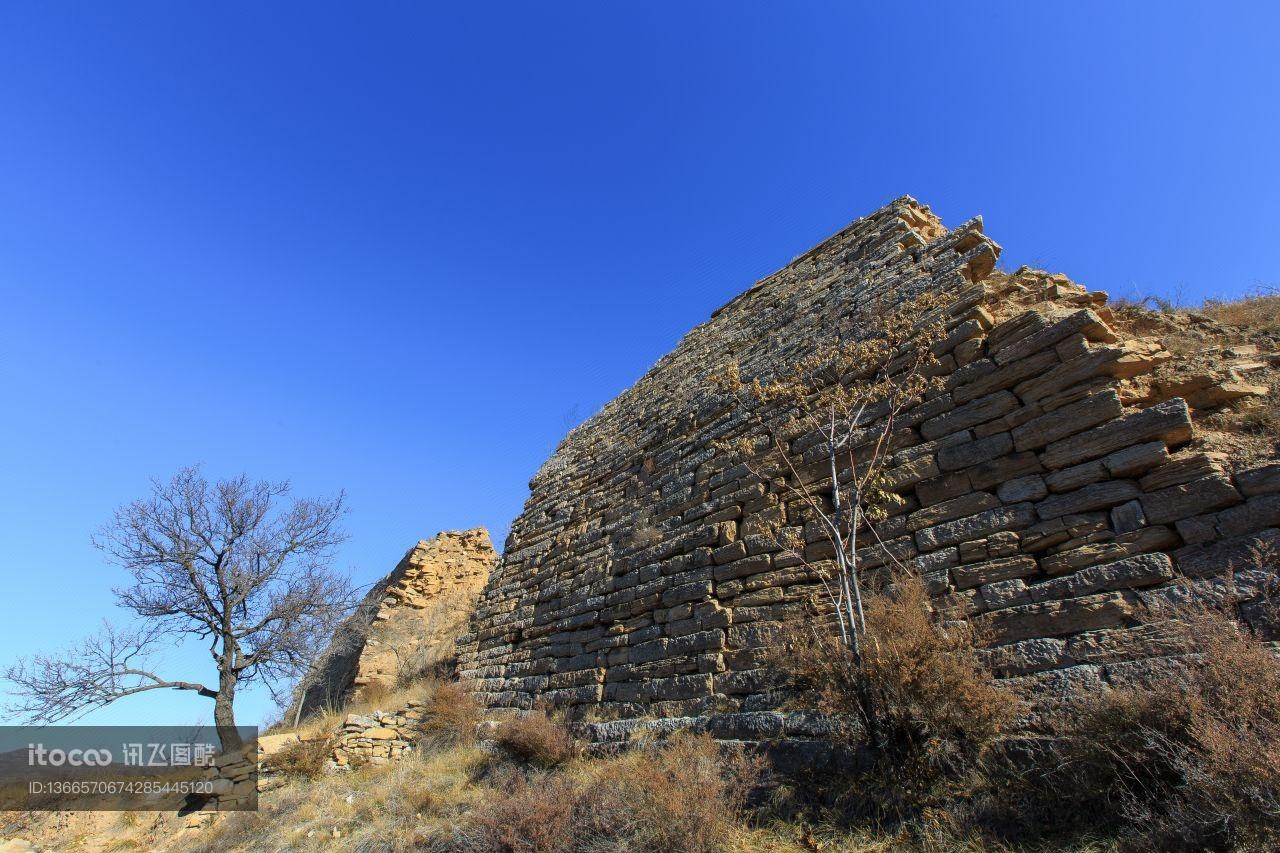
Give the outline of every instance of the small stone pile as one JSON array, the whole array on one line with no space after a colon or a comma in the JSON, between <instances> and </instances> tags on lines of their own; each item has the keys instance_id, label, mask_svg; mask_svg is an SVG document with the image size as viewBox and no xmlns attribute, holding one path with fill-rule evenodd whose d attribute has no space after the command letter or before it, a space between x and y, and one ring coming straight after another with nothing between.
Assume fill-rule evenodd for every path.
<instances>
[{"instance_id":1,"label":"small stone pile","mask_svg":"<svg viewBox=\"0 0 1280 853\"><path fill-rule=\"evenodd\" d=\"M346 770L367 764L382 765L398 759L415 749L415 745L422 733L422 724L427 715L423 702L409 701L405 708L392 712L376 711L370 714L348 714L342 724L328 765L330 769Z\"/></svg>"}]
</instances>

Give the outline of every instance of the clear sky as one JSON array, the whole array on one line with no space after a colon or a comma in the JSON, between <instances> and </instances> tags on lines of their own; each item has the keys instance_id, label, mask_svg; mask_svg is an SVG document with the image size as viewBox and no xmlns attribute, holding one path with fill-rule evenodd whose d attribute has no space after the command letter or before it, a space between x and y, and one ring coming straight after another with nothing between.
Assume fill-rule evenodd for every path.
<instances>
[{"instance_id":1,"label":"clear sky","mask_svg":"<svg viewBox=\"0 0 1280 853\"><path fill-rule=\"evenodd\" d=\"M115 505L145 495L148 478L200 461L209 473L292 479L301 494L350 493L349 540L338 561L363 584L383 575L418 538L483 523L499 543L527 495L527 481L566 431L631 383L713 309L843 225L903 193L922 199L952 225L982 213L1009 266L1039 264L1111 293L1201 299L1280 282L1280 5L1272 3L521 3L227 4L5 2L0 9L0 660L73 642L110 611L110 588L126 578L88 545ZM151 693L89 718L94 722L208 722L212 704L191 694ZM172 678L209 678L204 651L174 648L162 655ZM261 722L269 706L261 692L243 697L241 722Z\"/></svg>"}]
</instances>

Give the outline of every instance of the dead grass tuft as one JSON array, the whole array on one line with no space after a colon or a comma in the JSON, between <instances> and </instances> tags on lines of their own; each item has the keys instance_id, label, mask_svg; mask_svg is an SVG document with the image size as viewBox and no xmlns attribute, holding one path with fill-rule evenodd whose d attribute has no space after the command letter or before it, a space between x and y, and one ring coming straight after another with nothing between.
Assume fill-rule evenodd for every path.
<instances>
[{"instance_id":1,"label":"dead grass tuft","mask_svg":"<svg viewBox=\"0 0 1280 853\"><path fill-rule=\"evenodd\" d=\"M1221 323L1244 327L1256 332L1280 332L1280 288L1272 287L1262 287L1246 297L1236 300L1206 300L1200 311Z\"/></svg>"}]
</instances>

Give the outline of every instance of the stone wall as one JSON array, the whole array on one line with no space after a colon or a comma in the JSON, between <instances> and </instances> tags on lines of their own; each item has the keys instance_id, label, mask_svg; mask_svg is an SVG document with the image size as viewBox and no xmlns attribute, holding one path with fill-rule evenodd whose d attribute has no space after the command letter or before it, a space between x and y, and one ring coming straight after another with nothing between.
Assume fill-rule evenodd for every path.
<instances>
[{"instance_id":1,"label":"stone wall","mask_svg":"<svg viewBox=\"0 0 1280 853\"><path fill-rule=\"evenodd\" d=\"M568 436L531 482L531 494L460 643L459 673L495 713L547 705L580 720L598 720L599 738L622 737L642 720L685 717L706 725L783 727L761 667L762 652L784 620L798 618L818 588L811 568L776 544L787 527L805 535L807 562L821 561L831 548L782 481L760 482L730 452L718 452L712 442L744 433L748 420L716 391L708 376L733 359L744 377L767 379L838 336L858 335L860 320L879 305L926 292L945 294L948 337L938 349L947 386L908 413L894 439L891 478L906 502L876 530L884 544L860 552L864 567L884 565L890 553L922 573L939 610L981 622L992 638L991 658L1000 675L1038 691L1120 679L1161 648L1135 617L1149 603L1183 597L1191 590L1238 596L1248 611L1266 578L1247 563L1251 543L1280 540L1280 467L1271 459L1217 455L1211 433L1192 421L1226 402L1267 390L1242 380L1241 371L1274 370L1280 357L1256 349L1221 355L1212 374L1189 384L1164 370L1175 358L1155 336L1136 335L1106 307L1107 297L1045 272L996 272L998 249L975 219L949 231L925 206L905 197L856 222L725 305L634 385ZM799 435L789 448L803 472L812 438ZM1223 576L1233 559L1238 570L1229 587Z\"/></svg>"},{"instance_id":2,"label":"stone wall","mask_svg":"<svg viewBox=\"0 0 1280 853\"><path fill-rule=\"evenodd\" d=\"M330 707L338 707L370 690L394 686L400 679L429 671L434 667L451 665L457 637L463 630L476 600L498 558L484 527L465 531L449 531L417 543L385 578L372 588L359 607L339 627L317 665L315 677L304 683L304 714Z\"/></svg>"}]
</instances>

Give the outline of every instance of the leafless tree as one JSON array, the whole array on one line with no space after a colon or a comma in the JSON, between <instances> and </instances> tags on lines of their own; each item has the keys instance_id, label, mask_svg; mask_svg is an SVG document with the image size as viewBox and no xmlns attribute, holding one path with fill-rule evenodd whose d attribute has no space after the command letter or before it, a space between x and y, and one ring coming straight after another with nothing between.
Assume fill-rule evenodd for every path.
<instances>
[{"instance_id":1,"label":"leafless tree","mask_svg":"<svg viewBox=\"0 0 1280 853\"><path fill-rule=\"evenodd\" d=\"M289 483L252 482L244 475L210 484L195 467L182 469L170 481L154 481L151 497L122 506L93 539L93 544L130 573L133 583L114 591L119 605L139 616L135 627L120 630L106 623L99 632L61 654L38 655L17 662L5 672L19 699L7 710L39 724L72 718L130 695L158 689L191 690L214 701L214 722L224 748L240 744L234 717L234 698L239 685L262 681L270 686L299 675L355 598L347 579L330 568L335 547L346 538L338 524L345 511L343 495L321 500L289 499ZM195 638L207 644L216 668L217 684L171 679L157 673L147 657L164 638Z\"/></svg>"},{"instance_id":2,"label":"leafless tree","mask_svg":"<svg viewBox=\"0 0 1280 853\"><path fill-rule=\"evenodd\" d=\"M897 306L878 306L869 311L865 324L851 340L837 341L798 361L786 374L767 380L743 380L738 363L730 362L712 378L730 396L749 423L746 436L720 445L737 453L760 480L781 483L785 492L808 508L834 552L831 563L806 560L804 537L779 536L780 544L813 568L827 590L841 636L857 670L862 671L865 623L859 549L878 543L874 527L899 501L885 467L902 427L901 415L941 387L934 350L946 335L942 300L927 294ZM868 693L861 709L869 724L875 726Z\"/></svg>"}]
</instances>

